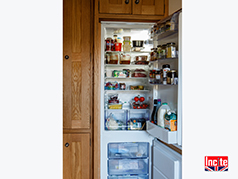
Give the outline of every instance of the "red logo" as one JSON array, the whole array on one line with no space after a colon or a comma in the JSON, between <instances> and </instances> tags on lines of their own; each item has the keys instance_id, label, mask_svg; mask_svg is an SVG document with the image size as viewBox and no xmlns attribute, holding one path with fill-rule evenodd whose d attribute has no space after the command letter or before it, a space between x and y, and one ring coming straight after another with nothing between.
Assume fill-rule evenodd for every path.
<instances>
[{"instance_id":1,"label":"red logo","mask_svg":"<svg viewBox=\"0 0 238 179\"><path fill-rule=\"evenodd\" d=\"M228 156L205 156L205 171L228 171Z\"/></svg>"}]
</instances>

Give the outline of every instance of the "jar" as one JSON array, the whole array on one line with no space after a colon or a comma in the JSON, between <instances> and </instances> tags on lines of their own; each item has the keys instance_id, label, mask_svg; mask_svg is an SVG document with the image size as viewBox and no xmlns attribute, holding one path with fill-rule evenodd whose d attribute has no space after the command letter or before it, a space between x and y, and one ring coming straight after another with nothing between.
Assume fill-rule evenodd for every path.
<instances>
[{"instance_id":1,"label":"jar","mask_svg":"<svg viewBox=\"0 0 238 179\"><path fill-rule=\"evenodd\" d=\"M162 77L161 79L162 70L157 70L155 73L155 83L160 84L162 83Z\"/></svg>"},{"instance_id":2,"label":"jar","mask_svg":"<svg viewBox=\"0 0 238 179\"><path fill-rule=\"evenodd\" d=\"M112 38L108 37L105 41L106 45L105 46L105 50L108 51L112 51L112 46L113 42Z\"/></svg>"},{"instance_id":3,"label":"jar","mask_svg":"<svg viewBox=\"0 0 238 179\"><path fill-rule=\"evenodd\" d=\"M169 43L167 43L166 52L166 58L176 58L176 50L175 43L171 42Z\"/></svg>"},{"instance_id":4,"label":"jar","mask_svg":"<svg viewBox=\"0 0 238 179\"><path fill-rule=\"evenodd\" d=\"M170 65L169 64L165 64L161 67L163 68L163 84L166 85L167 83L167 72L170 71Z\"/></svg>"},{"instance_id":5,"label":"jar","mask_svg":"<svg viewBox=\"0 0 238 179\"><path fill-rule=\"evenodd\" d=\"M169 31L171 26L171 22L169 21L167 21L165 25L165 31Z\"/></svg>"},{"instance_id":6,"label":"jar","mask_svg":"<svg viewBox=\"0 0 238 179\"><path fill-rule=\"evenodd\" d=\"M151 55L150 53L151 59L151 61L156 61L157 59L157 48L152 48L151 51Z\"/></svg>"},{"instance_id":7,"label":"jar","mask_svg":"<svg viewBox=\"0 0 238 179\"><path fill-rule=\"evenodd\" d=\"M167 45L165 44L163 44L161 48L161 58L166 58L166 49Z\"/></svg>"},{"instance_id":8,"label":"jar","mask_svg":"<svg viewBox=\"0 0 238 179\"><path fill-rule=\"evenodd\" d=\"M157 47L157 58L160 59L161 57L161 51L162 47L163 46L159 45Z\"/></svg>"},{"instance_id":9,"label":"jar","mask_svg":"<svg viewBox=\"0 0 238 179\"><path fill-rule=\"evenodd\" d=\"M119 83L120 87L120 90L125 90L126 88L126 84L124 83Z\"/></svg>"},{"instance_id":10,"label":"jar","mask_svg":"<svg viewBox=\"0 0 238 179\"><path fill-rule=\"evenodd\" d=\"M171 70L171 83L172 85L176 85L177 83L176 79L177 77L177 71L175 70Z\"/></svg>"}]
</instances>

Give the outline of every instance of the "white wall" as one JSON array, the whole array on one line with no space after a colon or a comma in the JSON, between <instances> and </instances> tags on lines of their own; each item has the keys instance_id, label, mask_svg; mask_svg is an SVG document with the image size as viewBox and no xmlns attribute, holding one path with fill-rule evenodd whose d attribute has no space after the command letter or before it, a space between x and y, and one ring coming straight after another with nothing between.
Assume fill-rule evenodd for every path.
<instances>
[{"instance_id":1,"label":"white wall","mask_svg":"<svg viewBox=\"0 0 238 179\"><path fill-rule=\"evenodd\" d=\"M179 9L182 8L182 0L169 0L169 15L173 13Z\"/></svg>"}]
</instances>

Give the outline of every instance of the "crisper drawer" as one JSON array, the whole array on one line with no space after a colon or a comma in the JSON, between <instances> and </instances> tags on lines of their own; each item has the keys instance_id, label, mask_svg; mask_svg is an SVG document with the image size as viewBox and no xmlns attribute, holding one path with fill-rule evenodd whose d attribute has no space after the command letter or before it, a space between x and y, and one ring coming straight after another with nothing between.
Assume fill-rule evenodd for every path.
<instances>
[{"instance_id":1,"label":"crisper drawer","mask_svg":"<svg viewBox=\"0 0 238 179\"><path fill-rule=\"evenodd\" d=\"M149 179L149 176L147 175L135 175L137 176L133 175L128 175L130 176L108 176L108 179Z\"/></svg>"},{"instance_id":2,"label":"crisper drawer","mask_svg":"<svg viewBox=\"0 0 238 179\"><path fill-rule=\"evenodd\" d=\"M128 130L146 130L146 121L150 120L149 119L150 111L147 109L137 110L139 109L132 109L130 110L129 111L129 115L127 124Z\"/></svg>"},{"instance_id":3,"label":"crisper drawer","mask_svg":"<svg viewBox=\"0 0 238 179\"><path fill-rule=\"evenodd\" d=\"M136 142L134 143L130 142L126 142L124 143L109 143L108 146L108 157L109 159L124 158L145 158L149 157L149 143L147 142Z\"/></svg>"},{"instance_id":4,"label":"crisper drawer","mask_svg":"<svg viewBox=\"0 0 238 179\"><path fill-rule=\"evenodd\" d=\"M108 159L108 174L111 175L121 175L138 174L148 174L148 167L149 159L117 159L119 160L114 159L110 159L109 161Z\"/></svg>"},{"instance_id":5,"label":"crisper drawer","mask_svg":"<svg viewBox=\"0 0 238 179\"><path fill-rule=\"evenodd\" d=\"M105 130L126 130L127 116L127 110L117 109L107 109L109 110L105 110Z\"/></svg>"}]
</instances>

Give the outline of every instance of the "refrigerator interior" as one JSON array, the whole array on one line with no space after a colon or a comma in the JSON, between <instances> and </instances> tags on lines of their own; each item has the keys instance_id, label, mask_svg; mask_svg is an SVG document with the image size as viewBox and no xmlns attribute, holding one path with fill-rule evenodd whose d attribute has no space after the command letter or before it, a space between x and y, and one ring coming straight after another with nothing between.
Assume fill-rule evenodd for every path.
<instances>
[{"instance_id":1,"label":"refrigerator interior","mask_svg":"<svg viewBox=\"0 0 238 179\"><path fill-rule=\"evenodd\" d=\"M167 36L155 35L151 40L151 28L155 23L140 23L118 22L101 22L101 97L100 109L101 108L100 120L101 118L100 127L101 178L142 178L151 179L153 166L152 161L153 153L152 147L154 137L170 144L177 144L181 149L182 139L181 131L182 117L182 104L181 100L182 86L181 53L182 55L181 40L182 33L181 30L181 23L182 17L180 12L179 19L179 29L178 33L172 33ZM153 99L161 99L162 103L167 102L171 109L177 112L177 131L169 131L151 123L149 120L153 109ZM173 59L162 59L151 62L147 65L136 65L136 56L147 56L147 61L150 61L150 56L151 48L168 43L173 41L176 45L177 57ZM144 40L144 48L139 51L123 52L123 45L121 52L113 52L107 49L105 41L108 37L113 38L115 34L123 40L123 36L131 36L131 42L134 40ZM169 64L171 69L176 70L178 74L178 85L173 85L149 84L149 71L155 69L161 69L163 64ZM122 146L130 151L132 148L123 145L128 142L139 143L147 142L149 146L147 154L147 158L128 158L120 152L116 153L112 153L113 146L117 146L117 151L119 147L117 143L121 143ZM143 98L144 109L139 109L135 108L135 97ZM123 166L133 166L134 163L137 166L141 165L144 170L144 173L134 168L130 170L124 170ZM128 53L131 59L131 64L121 64L120 59ZM122 176L129 171L134 172L135 176ZM114 64L108 63L108 59L118 59ZM123 69L128 69L130 74L122 73ZM111 102L118 100L120 102L114 106ZM117 72L125 76L117 76L116 72ZM135 87L141 90L131 90ZM143 164L148 164L148 170ZM119 166L119 170L112 169ZM137 73L142 75L136 77ZM136 69L143 70L138 72ZM123 90L119 89L123 86ZM141 125L134 125L137 123ZM130 155L133 153L129 152Z\"/></svg>"},{"instance_id":2,"label":"refrigerator interior","mask_svg":"<svg viewBox=\"0 0 238 179\"><path fill-rule=\"evenodd\" d=\"M144 121L138 128L129 124L131 123L130 119L142 119L149 120L151 113L153 97L153 87L148 84L148 74L149 66L147 65L138 65L132 64L128 65L120 64L118 60L118 65L105 63L105 46L105 39L108 37L113 37L114 34L118 34L122 36L131 36L131 42L134 40L140 40L147 41L144 45L143 52L130 52L131 62L135 61L137 56L145 56L150 57L149 53L153 47L153 40L148 41L150 39L149 34L151 28L153 24L151 23L139 23L107 22L102 22L101 27L101 105L101 133L101 178L116 178L115 173L111 168L120 165L119 161L116 159L109 159L109 152L108 144L118 142L145 142L149 143L148 154L148 158L138 159L139 160L129 159L131 163L138 162L138 166L143 163L148 165L148 173L151 174L151 149L153 137L148 134L145 130L145 125L143 130L138 130L146 124ZM129 69L131 72L129 78L116 78L107 76L107 71L119 70L123 69ZM114 95L117 94L120 101L123 105L123 109L108 109L109 107L108 101L111 95ZM149 106L145 109L133 109L131 104L135 96L144 97L144 103L148 103ZM125 83L126 87L125 90L108 90L104 87L107 82L115 82L120 83ZM143 72L147 77L140 77L134 78L132 75L135 69L142 69L146 72ZM136 177L146 178L151 176L146 176L145 173L142 173L131 170L129 171L136 172L137 176L132 176L129 178L138 178ZM118 124L110 122L106 123L106 119L111 115L116 120ZM143 86L144 90L131 90L130 86ZM120 178L127 178L127 176L117 176ZM119 169L118 174L121 174ZM116 54L118 52L111 52ZM110 124L112 125L105 125Z\"/></svg>"}]
</instances>

